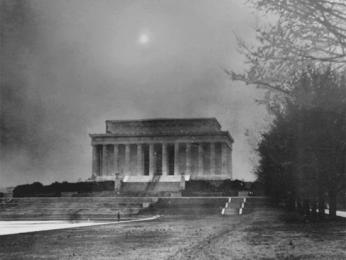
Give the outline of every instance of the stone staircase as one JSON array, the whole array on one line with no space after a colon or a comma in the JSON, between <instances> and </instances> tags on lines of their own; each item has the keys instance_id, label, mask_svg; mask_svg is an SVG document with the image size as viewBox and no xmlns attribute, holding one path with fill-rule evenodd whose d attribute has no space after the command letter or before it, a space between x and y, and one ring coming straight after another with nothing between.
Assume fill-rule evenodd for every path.
<instances>
[{"instance_id":1,"label":"stone staircase","mask_svg":"<svg viewBox=\"0 0 346 260\"><path fill-rule=\"evenodd\" d=\"M0 203L0 220L29 220L33 219L48 220L75 220L88 219L95 220L116 219L118 212L123 217L127 217L138 214L144 209L148 207L158 199L145 197L75 197L33 197L31 198L15 198L6 201L2 200Z\"/></svg>"},{"instance_id":2,"label":"stone staircase","mask_svg":"<svg viewBox=\"0 0 346 260\"><path fill-rule=\"evenodd\" d=\"M158 183L159 183L160 179L161 176L159 175L155 175L151 178L153 179L148 183L144 193L146 194L150 193L150 191L154 190Z\"/></svg>"},{"instance_id":3,"label":"stone staircase","mask_svg":"<svg viewBox=\"0 0 346 260\"><path fill-rule=\"evenodd\" d=\"M157 214L161 215L178 216L188 216L195 217L209 215L218 215L220 211L227 201L227 197L160 197L157 202L152 204L148 209L144 210L144 213L155 215Z\"/></svg>"},{"instance_id":4,"label":"stone staircase","mask_svg":"<svg viewBox=\"0 0 346 260\"><path fill-rule=\"evenodd\" d=\"M81 220L85 219L96 220L114 220L118 213L124 218L140 214L142 215L153 214L177 216L178 215L196 217L206 215L216 215L221 213L223 215L240 215L249 213L258 208L268 205L267 199L259 197L159 197L95 197L91 196L89 197L42 197L20 198L13 198L9 200L0 200L0 220Z\"/></svg>"},{"instance_id":5,"label":"stone staircase","mask_svg":"<svg viewBox=\"0 0 346 260\"><path fill-rule=\"evenodd\" d=\"M221 211L221 215L227 216L228 215L240 215L247 214L251 212L252 212L258 208L262 208L265 207L270 206L270 203L267 198L263 197L229 197L227 202L225 204Z\"/></svg>"}]
</instances>

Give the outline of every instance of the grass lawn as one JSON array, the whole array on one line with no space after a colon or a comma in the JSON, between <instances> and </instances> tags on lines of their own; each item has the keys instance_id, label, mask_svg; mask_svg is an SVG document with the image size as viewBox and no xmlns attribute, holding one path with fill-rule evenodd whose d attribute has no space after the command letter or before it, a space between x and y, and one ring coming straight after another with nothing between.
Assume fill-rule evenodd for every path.
<instances>
[{"instance_id":1,"label":"grass lawn","mask_svg":"<svg viewBox=\"0 0 346 260\"><path fill-rule=\"evenodd\" d=\"M171 217L167 216L155 221L130 224L110 225L64 230L56 230L23 234L0 236L0 259L173 259L291 259L346 259L346 221L319 223L305 223L293 221L282 211L278 209L263 209L247 215L226 217L216 216L209 216L194 218Z\"/></svg>"}]
</instances>

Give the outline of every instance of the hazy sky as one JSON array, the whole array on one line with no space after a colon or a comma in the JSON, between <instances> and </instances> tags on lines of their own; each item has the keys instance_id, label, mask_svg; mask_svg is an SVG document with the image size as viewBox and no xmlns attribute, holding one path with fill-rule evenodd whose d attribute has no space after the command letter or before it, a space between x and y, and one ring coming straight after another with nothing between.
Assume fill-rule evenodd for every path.
<instances>
[{"instance_id":1,"label":"hazy sky","mask_svg":"<svg viewBox=\"0 0 346 260\"><path fill-rule=\"evenodd\" d=\"M267 123L265 108L256 104L255 99L261 97L261 93L253 87L229 81L222 69L227 67L241 71L244 66L242 57L238 52L234 32L250 41L254 38L254 28L256 24L254 13L239 0L194 0L178 1L140 0L136 1L92 0L0 0L1 6L1 97L0 123L1 137L1 173L0 186L40 181L44 183L55 181L75 181L79 178L85 179L91 176L91 148L88 133L101 133L105 131L105 119L134 119L164 117L216 117L225 130L229 130L234 139L233 164L234 178L253 180L254 154L246 133L259 133Z\"/></svg>"}]
</instances>

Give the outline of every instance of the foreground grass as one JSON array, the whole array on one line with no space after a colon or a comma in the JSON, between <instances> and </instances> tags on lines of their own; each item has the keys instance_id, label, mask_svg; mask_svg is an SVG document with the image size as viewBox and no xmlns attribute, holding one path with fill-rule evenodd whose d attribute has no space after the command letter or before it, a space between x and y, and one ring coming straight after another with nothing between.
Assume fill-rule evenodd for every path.
<instances>
[{"instance_id":1,"label":"foreground grass","mask_svg":"<svg viewBox=\"0 0 346 260\"><path fill-rule=\"evenodd\" d=\"M286 259L346 259L346 221L323 223L303 223L290 220L284 212L276 209L266 209L257 211L248 215L227 217L213 216L193 218L171 217L166 216L157 221L132 224L111 225L65 230L59 230L4 236L0 236L0 259Z\"/></svg>"}]
</instances>

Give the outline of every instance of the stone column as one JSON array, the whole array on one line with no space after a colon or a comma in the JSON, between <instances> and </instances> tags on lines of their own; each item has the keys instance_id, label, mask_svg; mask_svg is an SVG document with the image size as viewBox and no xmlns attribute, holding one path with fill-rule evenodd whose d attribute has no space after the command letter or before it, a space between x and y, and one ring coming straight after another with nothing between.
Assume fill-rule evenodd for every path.
<instances>
[{"instance_id":1,"label":"stone column","mask_svg":"<svg viewBox=\"0 0 346 260\"><path fill-rule=\"evenodd\" d=\"M174 143L174 175L179 175L179 143Z\"/></svg>"},{"instance_id":2,"label":"stone column","mask_svg":"<svg viewBox=\"0 0 346 260\"><path fill-rule=\"evenodd\" d=\"M144 175L143 158L144 157L143 150L143 145L141 144L137 144L137 174L135 175Z\"/></svg>"},{"instance_id":3,"label":"stone column","mask_svg":"<svg viewBox=\"0 0 346 260\"><path fill-rule=\"evenodd\" d=\"M228 154L227 151L227 145L225 143L221 143L221 174L224 175L228 174L228 162L227 158Z\"/></svg>"},{"instance_id":4,"label":"stone column","mask_svg":"<svg viewBox=\"0 0 346 260\"><path fill-rule=\"evenodd\" d=\"M191 174L191 143L186 143L186 174L189 175Z\"/></svg>"},{"instance_id":5,"label":"stone column","mask_svg":"<svg viewBox=\"0 0 346 260\"><path fill-rule=\"evenodd\" d=\"M168 144L164 143L162 145L162 175L168 175L168 158L167 149L167 145Z\"/></svg>"},{"instance_id":6,"label":"stone column","mask_svg":"<svg viewBox=\"0 0 346 260\"><path fill-rule=\"evenodd\" d=\"M203 175L204 172L203 167L203 148L202 143L199 143L198 146L198 173L199 175Z\"/></svg>"},{"instance_id":7,"label":"stone column","mask_svg":"<svg viewBox=\"0 0 346 260\"><path fill-rule=\"evenodd\" d=\"M154 149L154 145L155 144L151 143L149 145L149 176L153 176L155 171L155 158Z\"/></svg>"},{"instance_id":8,"label":"stone column","mask_svg":"<svg viewBox=\"0 0 346 260\"><path fill-rule=\"evenodd\" d=\"M210 173L211 175L215 175L216 174L215 163L215 143L211 142L213 143L210 143Z\"/></svg>"},{"instance_id":9,"label":"stone column","mask_svg":"<svg viewBox=\"0 0 346 260\"><path fill-rule=\"evenodd\" d=\"M118 157L119 152L119 148L117 144L114 144L113 160L113 166L114 174L119 173Z\"/></svg>"},{"instance_id":10,"label":"stone column","mask_svg":"<svg viewBox=\"0 0 346 260\"><path fill-rule=\"evenodd\" d=\"M99 167L98 162L99 164L99 157L98 159L99 154L97 153L97 149L96 145L92 145L92 176L94 177L99 175Z\"/></svg>"},{"instance_id":11,"label":"stone column","mask_svg":"<svg viewBox=\"0 0 346 260\"><path fill-rule=\"evenodd\" d=\"M130 170L130 144L125 144L125 163L124 167L125 171L125 175L131 175Z\"/></svg>"},{"instance_id":12,"label":"stone column","mask_svg":"<svg viewBox=\"0 0 346 260\"><path fill-rule=\"evenodd\" d=\"M107 159L107 145L104 144L102 147L102 164L101 162L102 168L102 175L104 176L108 175Z\"/></svg>"},{"instance_id":13,"label":"stone column","mask_svg":"<svg viewBox=\"0 0 346 260\"><path fill-rule=\"evenodd\" d=\"M234 177L231 175L233 175L232 166L232 148L227 148L228 152L228 158L227 156L228 164L228 173L230 176L230 178Z\"/></svg>"}]
</instances>

